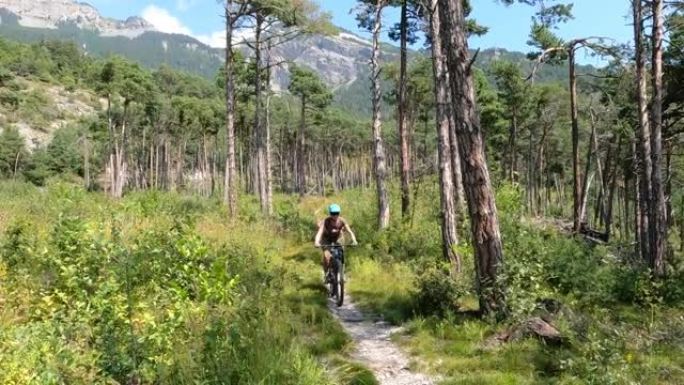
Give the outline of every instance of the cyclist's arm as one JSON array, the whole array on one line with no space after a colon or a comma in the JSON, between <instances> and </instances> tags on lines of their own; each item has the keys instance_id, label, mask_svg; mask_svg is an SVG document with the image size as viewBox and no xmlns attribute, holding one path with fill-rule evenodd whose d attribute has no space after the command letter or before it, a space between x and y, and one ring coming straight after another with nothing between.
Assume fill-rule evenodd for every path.
<instances>
[{"instance_id":1,"label":"cyclist's arm","mask_svg":"<svg viewBox=\"0 0 684 385\"><path fill-rule=\"evenodd\" d=\"M353 245L358 243L354 234L351 228L345 220L345 222L344 229L348 232L352 240Z\"/></svg>"},{"instance_id":2,"label":"cyclist's arm","mask_svg":"<svg viewBox=\"0 0 684 385\"><path fill-rule=\"evenodd\" d=\"M323 235L324 229L324 223L322 220L319 224L319 227L317 233L315 237L315 246L318 247L320 246L321 239Z\"/></svg>"}]
</instances>

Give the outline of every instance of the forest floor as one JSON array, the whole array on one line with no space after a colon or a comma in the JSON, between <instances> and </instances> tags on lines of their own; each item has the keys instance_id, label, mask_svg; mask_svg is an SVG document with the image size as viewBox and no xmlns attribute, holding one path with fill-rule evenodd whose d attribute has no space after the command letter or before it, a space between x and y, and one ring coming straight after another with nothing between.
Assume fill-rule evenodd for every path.
<instances>
[{"instance_id":1,"label":"forest floor","mask_svg":"<svg viewBox=\"0 0 684 385\"><path fill-rule=\"evenodd\" d=\"M356 346L351 357L371 370L381 385L432 385L437 382L426 375L412 371L410 367L410 361L408 357L391 339L392 335L401 331L402 327L394 327L382 320L376 320L362 313L348 295L343 305L339 308L332 300L328 302L330 310L346 331L352 338Z\"/></svg>"}]
</instances>

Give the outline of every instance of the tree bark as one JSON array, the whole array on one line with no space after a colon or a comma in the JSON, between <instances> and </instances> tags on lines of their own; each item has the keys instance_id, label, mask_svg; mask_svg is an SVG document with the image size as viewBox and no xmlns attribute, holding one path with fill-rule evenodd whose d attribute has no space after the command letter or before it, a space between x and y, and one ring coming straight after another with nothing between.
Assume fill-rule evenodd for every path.
<instances>
[{"instance_id":1,"label":"tree bark","mask_svg":"<svg viewBox=\"0 0 684 385\"><path fill-rule=\"evenodd\" d=\"M593 151L593 145L595 138L596 133L594 124L590 127L592 128L591 133L589 144L587 151L587 155L585 168L585 172L583 176L581 200L580 211L580 228L586 226L588 222L586 213L587 209L587 204L590 185L590 180L589 176L591 168L592 157Z\"/></svg>"},{"instance_id":2,"label":"tree bark","mask_svg":"<svg viewBox=\"0 0 684 385\"><path fill-rule=\"evenodd\" d=\"M439 0L441 14L446 31L452 31L449 35L443 36L447 54L447 60L450 77L452 100L456 122L456 129L462 162L464 183L471 223L472 239L474 249L480 307L482 314L505 312L505 295L500 277L500 270L503 265L503 253L496 206L485 156L485 148L476 101L467 41L467 31L462 0Z\"/></svg>"},{"instance_id":3,"label":"tree bark","mask_svg":"<svg viewBox=\"0 0 684 385\"><path fill-rule=\"evenodd\" d=\"M652 0L652 48L652 82L653 98L651 104L651 121L652 129L651 134L652 164L652 189L650 233L651 268L655 277L661 277L665 275L665 257L667 242L667 209L662 174L663 157L662 152L662 122L663 94L663 36L664 32L663 21L663 0Z\"/></svg>"},{"instance_id":4,"label":"tree bark","mask_svg":"<svg viewBox=\"0 0 684 385\"><path fill-rule=\"evenodd\" d=\"M106 178L109 185L109 193L110 197L114 197L114 189L115 181L114 164L115 144L116 140L112 114L111 111L111 93L107 93L107 109L108 133L108 164L106 168ZM107 191L107 188L104 190Z\"/></svg>"},{"instance_id":5,"label":"tree bark","mask_svg":"<svg viewBox=\"0 0 684 385\"><path fill-rule=\"evenodd\" d=\"M235 140L235 99L234 78L233 63L232 40L233 25L234 21L231 11L233 0L226 0L225 10L226 26L225 77L226 75L225 88L227 152L225 168L224 187L224 201L228 206L229 214L231 218L235 218L237 214L237 174L236 163Z\"/></svg>"},{"instance_id":6,"label":"tree bark","mask_svg":"<svg viewBox=\"0 0 684 385\"><path fill-rule=\"evenodd\" d=\"M581 211L582 199L582 191L580 169L579 140L579 126L578 119L577 92L575 58L575 46L568 48L569 59L568 57L570 92L571 121L572 127L572 149L573 153L572 157L573 167L573 232L578 233L581 225L582 215Z\"/></svg>"},{"instance_id":7,"label":"tree bark","mask_svg":"<svg viewBox=\"0 0 684 385\"><path fill-rule=\"evenodd\" d=\"M513 111L511 119L511 123L509 137L509 155L508 176L509 182L512 183L516 180L514 176L517 169L517 154L516 150L517 136L518 126L517 111Z\"/></svg>"},{"instance_id":8,"label":"tree bark","mask_svg":"<svg viewBox=\"0 0 684 385\"><path fill-rule=\"evenodd\" d=\"M642 184L641 180L639 163L640 161L639 146L637 143L638 139L636 137L632 139L632 160L634 180L634 220L635 254L643 260L644 256L642 249L642 237L644 232L644 227L642 221L645 216L642 216L642 205L641 188Z\"/></svg>"},{"instance_id":9,"label":"tree bark","mask_svg":"<svg viewBox=\"0 0 684 385\"><path fill-rule=\"evenodd\" d=\"M651 139L650 126L648 114L648 104L647 87L645 73L645 64L643 34L643 9L641 0L633 0L634 12L634 32L636 56L636 81L638 110L637 114L639 125L639 161L638 166L640 174L640 197L639 201L641 221L640 230L640 241L641 257L650 266L654 266L650 248L651 228L651 209L653 200L652 181Z\"/></svg>"},{"instance_id":10,"label":"tree bark","mask_svg":"<svg viewBox=\"0 0 684 385\"><path fill-rule=\"evenodd\" d=\"M448 117L450 126L449 133L451 164L451 168L453 175L452 179L455 185L455 194L456 214L458 226L464 222L466 207L465 189L463 183L463 178L460 153L456 131L456 124L451 96L451 85L448 71L446 74L447 79L446 83L448 103L446 109L446 113ZM448 36L448 32L444 31L443 20L440 20L441 26L441 38L444 39L444 36ZM442 49L444 60L443 66L447 67L446 58L447 54L445 50L444 44L442 44Z\"/></svg>"},{"instance_id":11,"label":"tree bark","mask_svg":"<svg viewBox=\"0 0 684 385\"><path fill-rule=\"evenodd\" d=\"M272 95L271 88L271 78L272 74L271 63L272 41L270 38L267 44L266 75L266 80L267 92L265 108L265 158L265 163L264 167L265 171L265 181L266 187L265 191L266 207L266 214L270 216L273 214L273 202L272 173L271 138L270 104Z\"/></svg>"},{"instance_id":12,"label":"tree bark","mask_svg":"<svg viewBox=\"0 0 684 385\"><path fill-rule=\"evenodd\" d=\"M673 166L672 159L674 148L675 147L671 140L665 140L664 146L664 150L666 154L665 163L665 195L667 211L666 210L667 222L668 231L674 224L674 212L672 192ZM663 134L667 139L668 133L667 124L664 124ZM667 251L668 256L670 256L672 252L672 248L668 246Z\"/></svg>"},{"instance_id":13,"label":"tree bark","mask_svg":"<svg viewBox=\"0 0 684 385\"><path fill-rule=\"evenodd\" d=\"M617 186L618 166L622 151L622 137L620 137L613 158L612 165L612 171L610 174L610 184L608 188L608 196L604 215L604 219L606 239L609 240L612 232L613 214L616 186ZM607 176L609 174L607 170L606 172ZM609 168L609 165L605 166Z\"/></svg>"},{"instance_id":14,"label":"tree bark","mask_svg":"<svg viewBox=\"0 0 684 385\"><path fill-rule=\"evenodd\" d=\"M267 168L267 150L266 135L264 131L264 125L262 121L263 111L262 63L261 38L265 17L259 13L256 16L254 49L255 53L255 103L254 124L255 152L254 156L256 163L254 179L255 179L261 210L263 214L268 214L270 210L268 199L268 177L269 171Z\"/></svg>"},{"instance_id":15,"label":"tree bark","mask_svg":"<svg viewBox=\"0 0 684 385\"><path fill-rule=\"evenodd\" d=\"M461 272L461 260L455 248L458 244L458 233L455 200L456 189L454 185L452 166L452 150L450 142L450 134L451 126L449 110L449 92L446 63L440 32L441 21L439 15L439 7L438 0L431 0L430 15L430 31L432 38L433 71L435 88L436 124L438 139L438 153L440 184L440 197L442 244L443 257L450 261L455 272Z\"/></svg>"},{"instance_id":16,"label":"tree bark","mask_svg":"<svg viewBox=\"0 0 684 385\"><path fill-rule=\"evenodd\" d=\"M381 16L383 8L386 6L386 0L376 0L372 44L371 71L372 95L372 106L373 114L372 123L374 154L373 160L376 183L378 206L378 228L383 229L389 227L390 213L388 193L386 183L386 159L382 135L381 106L380 66L379 61L380 50L379 45L379 40L381 29Z\"/></svg>"},{"instance_id":17,"label":"tree bark","mask_svg":"<svg viewBox=\"0 0 684 385\"><path fill-rule=\"evenodd\" d=\"M542 131L542 135L540 139L536 156L536 168L538 173L536 178L535 183L537 190L537 205L542 208L542 214L545 215L546 211L546 203L541 203L544 201L549 201L542 199L542 194L541 190L545 189L543 186L544 181L545 159L546 140L550 129L550 124L544 121ZM548 176L546 178L548 181ZM548 192L546 195L548 196Z\"/></svg>"},{"instance_id":18,"label":"tree bark","mask_svg":"<svg viewBox=\"0 0 684 385\"><path fill-rule=\"evenodd\" d=\"M306 120L306 98L302 95L301 102L301 120L297 138L297 147L296 151L297 155L297 190L300 196L304 196L306 193L306 174L304 152L306 144L305 140Z\"/></svg>"},{"instance_id":19,"label":"tree bark","mask_svg":"<svg viewBox=\"0 0 684 385\"><path fill-rule=\"evenodd\" d=\"M680 236L680 252L684 252L684 194L681 198L680 209L680 220L679 224Z\"/></svg>"},{"instance_id":20,"label":"tree bark","mask_svg":"<svg viewBox=\"0 0 684 385\"><path fill-rule=\"evenodd\" d=\"M398 99L398 118L401 153L401 198L402 216L405 220L408 216L410 202L410 173L411 169L410 160L410 150L408 130L407 91L407 43L408 21L408 0L402 0L401 10L400 33L400 43L401 47L400 64L400 73Z\"/></svg>"},{"instance_id":21,"label":"tree bark","mask_svg":"<svg viewBox=\"0 0 684 385\"><path fill-rule=\"evenodd\" d=\"M85 134L83 137L83 142L84 150L83 154L84 158L84 186L86 191L90 191L91 187L90 172L90 143L87 136Z\"/></svg>"}]
</instances>

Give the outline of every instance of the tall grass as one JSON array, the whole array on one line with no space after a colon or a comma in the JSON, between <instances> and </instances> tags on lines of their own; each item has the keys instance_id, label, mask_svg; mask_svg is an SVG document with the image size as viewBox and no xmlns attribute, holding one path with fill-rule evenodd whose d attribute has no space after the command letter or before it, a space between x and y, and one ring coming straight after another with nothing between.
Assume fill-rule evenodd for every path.
<instances>
[{"instance_id":1,"label":"tall grass","mask_svg":"<svg viewBox=\"0 0 684 385\"><path fill-rule=\"evenodd\" d=\"M349 340L327 311L314 250L303 249L274 224L249 217L250 201L244 202L244 218L229 223L223 207L216 201L159 192L134 193L117 202L61 182L40 190L20 183L0 183L0 293L0 383L5 384L334 384L351 384L369 374L365 369L341 371L349 365L345 350Z\"/></svg>"}]
</instances>

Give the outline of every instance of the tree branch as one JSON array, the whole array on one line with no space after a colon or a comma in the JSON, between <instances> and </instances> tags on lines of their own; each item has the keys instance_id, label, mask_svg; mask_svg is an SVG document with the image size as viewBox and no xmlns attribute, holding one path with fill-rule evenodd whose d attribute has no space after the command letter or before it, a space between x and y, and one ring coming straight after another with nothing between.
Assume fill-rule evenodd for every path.
<instances>
[{"instance_id":1,"label":"tree branch","mask_svg":"<svg viewBox=\"0 0 684 385\"><path fill-rule=\"evenodd\" d=\"M556 47L552 47L545 50L540 54L536 60L534 65L530 74L526 79L526 81L532 80L533 82L535 76L539 69L545 62L545 58L552 53L560 51L567 51L567 46L558 46Z\"/></svg>"},{"instance_id":2,"label":"tree branch","mask_svg":"<svg viewBox=\"0 0 684 385\"><path fill-rule=\"evenodd\" d=\"M472 58L468 64L466 69L466 73L470 74L471 73L471 69L477 58L480 52L480 48L478 48L474 54Z\"/></svg>"}]
</instances>

